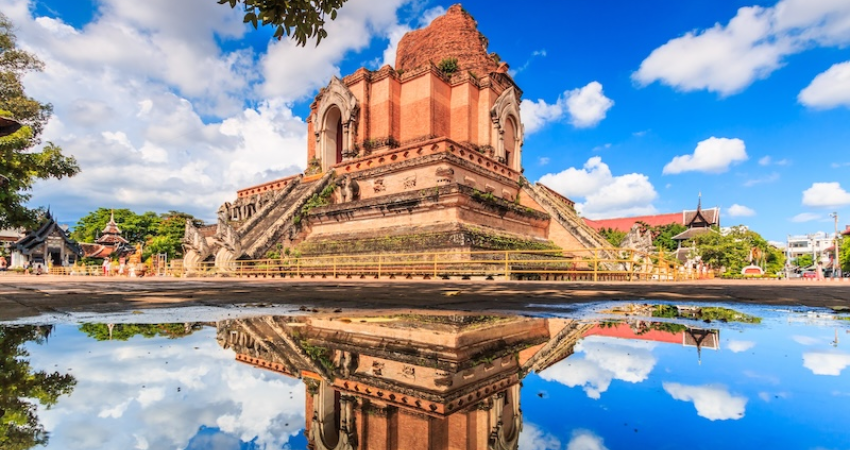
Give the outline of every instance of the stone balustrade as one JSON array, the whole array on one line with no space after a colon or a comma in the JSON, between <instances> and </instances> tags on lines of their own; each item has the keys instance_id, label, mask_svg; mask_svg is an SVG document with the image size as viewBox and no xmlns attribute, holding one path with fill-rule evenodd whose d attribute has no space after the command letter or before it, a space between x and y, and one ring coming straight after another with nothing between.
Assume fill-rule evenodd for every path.
<instances>
[{"instance_id":1,"label":"stone balustrade","mask_svg":"<svg viewBox=\"0 0 850 450\"><path fill-rule=\"evenodd\" d=\"M282 178L246 188L237 191L237 197L240 198L246 197L264 192L282 189L300 175L293 175L291 176Z\"/></svg>"}]
</instances>

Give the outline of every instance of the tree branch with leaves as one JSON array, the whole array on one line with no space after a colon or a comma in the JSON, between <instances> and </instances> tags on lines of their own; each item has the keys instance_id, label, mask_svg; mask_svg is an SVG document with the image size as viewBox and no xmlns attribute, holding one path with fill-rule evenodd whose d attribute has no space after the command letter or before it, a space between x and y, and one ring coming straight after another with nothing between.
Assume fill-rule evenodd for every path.
<instances>
[{"instance_id":1,"label":"tree branch with leaves","mask_svg":"<svg viewBox=\"0 0 850 450\"><path fill-rule=\"evenodd\" d=\"M218 0L218 4L228 4L233 8L242 3L245 12L243 22L252 24L256 30L259 25L275 27L274 37L281 40L284 35L290 36L299 46L305 46L308 40L315 38L317 46L328 34L325 27L327 20L336 20L338 11L347 0Z\"/></svg>"}]
</instances>

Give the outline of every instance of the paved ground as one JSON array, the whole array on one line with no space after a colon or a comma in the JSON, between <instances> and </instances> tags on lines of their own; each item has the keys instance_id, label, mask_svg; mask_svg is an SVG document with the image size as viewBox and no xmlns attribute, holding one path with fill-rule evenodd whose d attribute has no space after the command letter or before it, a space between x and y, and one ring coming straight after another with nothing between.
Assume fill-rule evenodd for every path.
<instances>
[{"instance_id":1,"label":"paved ground","mask_svg":"<svg viewBox=\"0 0 850 450\"><path fill-rule=\"evenodd\" d=\"M111 312L179 306L211 306L247 304L307 306L311 308L352 308L365 309L410 308L469 310L528 310L545 310L554 306L605 300L662 300L688 302L736 302L753 304L823 306L850 306L850 282L786 280L754 281L706 281L683 283L591 283L545 282L352 280L338 279L292 280L270 279L183 279L157 278L137 279L92 277L28 276L5 274L0 276L0 321L32 316L48 312Z\"/></svg>"}]
</instances>

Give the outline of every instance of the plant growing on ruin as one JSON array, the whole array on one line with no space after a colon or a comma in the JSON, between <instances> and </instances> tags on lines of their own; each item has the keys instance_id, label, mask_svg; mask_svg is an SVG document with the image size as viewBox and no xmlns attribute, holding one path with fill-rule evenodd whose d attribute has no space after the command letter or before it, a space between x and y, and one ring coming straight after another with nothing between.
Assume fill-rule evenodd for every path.
<instances>
[{"instance_id":1,"label":"plant growing on ruin","mask_svg":"<svg viewBox=\"0 0 850 450\"><path fill-rule=\"evenodd\" d=\"M450 76L458 71L458 62L457 58L445 58L441 60L437 67L445 76Z\"/></svg>"}]
</instances>

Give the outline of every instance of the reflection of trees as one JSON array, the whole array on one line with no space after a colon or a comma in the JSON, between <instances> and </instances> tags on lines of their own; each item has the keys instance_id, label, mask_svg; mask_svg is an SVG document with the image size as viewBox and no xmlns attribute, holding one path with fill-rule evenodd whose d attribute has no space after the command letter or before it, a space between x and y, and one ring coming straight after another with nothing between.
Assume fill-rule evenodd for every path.
<instances>
[{"instance_id":1,"label":"reflection of trees","mask_svg":"<svg viewBox=\"0 0 850 450\"><path fill-rule=\"evenodd\" d=\"M661 318L680 318L700 320L706 320L726 322L761 323L761 318L736 311L732 309L721 307L684 308L683 310L676 306L670 305L656 305L652 311L652 317Z\"/></svg>"},{"instance_id":2,"label":"reflection of trees","mask_svg":"<svg viewBox=\"0 0 850 450\"><path fill-rule=\"evenodd\" d=\"M170 339L185 337L204 327L200 324L181 323L159 324L99 324L85 323L78 328L88 336L99 341L109 340L126 341L135 336L140 335L146 338L161 337L166 337Z\"/></svg>"},{"instance_id":3,"label":"reflection of trees","mask_svg":"<svg viewBox=\"0 0 850 450\"><path fill-rule=\"evenodd\" d=\"M39 445L47 445L48 435L38 420L36 413L36 405L30 400L37 400L43 407L48 408L54 406L61 395L70 394L76 383L75 378L68 374L62 375L57 372L49 373L42 371L34 371L26 357L30 355L22 346L31 341L40 344L46 341L52 329L50 326L26 326L24 327L0 327L0 448L7 450L20 450L29 449Z\"/></svg>"}]
</instances>

